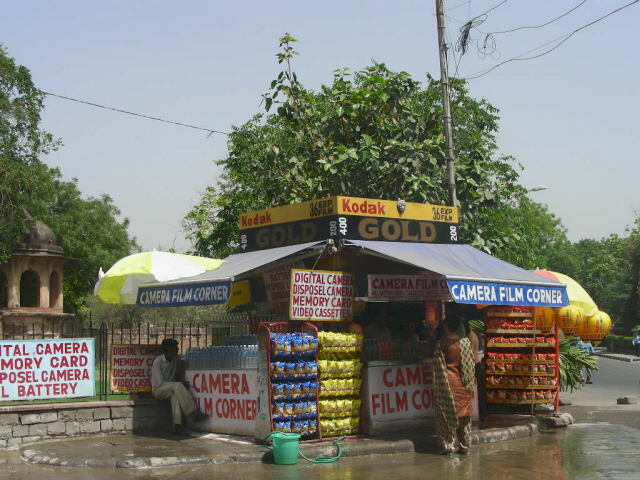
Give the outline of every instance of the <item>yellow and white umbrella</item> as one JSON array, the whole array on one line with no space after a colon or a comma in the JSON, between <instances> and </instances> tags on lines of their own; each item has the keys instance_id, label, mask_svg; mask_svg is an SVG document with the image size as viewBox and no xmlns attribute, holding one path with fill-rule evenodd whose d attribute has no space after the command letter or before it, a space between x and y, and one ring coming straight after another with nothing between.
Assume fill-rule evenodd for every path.
<instances>
[{"instance_id":1,"label":"yellow and white umbrella","mask_svg":"<svg viewBox=\"0 0 640 480\"><path fill-rule=\"evenodd\" d=\"M126 304L136 304L138 285L158 282L160 283L198 275L208 271L217 269L223 262L223 260L167 252L151 251L131 255L123 258L114 264L97 282L94 291L101 301L105 303Z\"/></svg>"}]
</instances>

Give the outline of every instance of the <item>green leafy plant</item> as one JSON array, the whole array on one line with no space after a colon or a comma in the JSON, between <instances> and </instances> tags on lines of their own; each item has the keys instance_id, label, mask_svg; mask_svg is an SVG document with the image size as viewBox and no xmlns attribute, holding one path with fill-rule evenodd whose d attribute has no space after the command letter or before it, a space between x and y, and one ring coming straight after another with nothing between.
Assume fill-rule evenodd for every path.
<instances>
[{"instance_id":1,"label":"green leafy plant","mask_svg":"<svg viewBox=\"0 0 640 480\"><path fill-rule=\"evenodd\" d=\"M560 341L559 346L560 353L559 362L559 379L561 391L574 390L578 390L582 388L583 373L590 373L598 370L597 363L597 357L585 354L581 349L576 346L577 339L565 339Z\"/></svg>"},{"instance_id":2,"label":"green leafy plant","mask_svg":"<svg viewBox=\"0 0 640 480\"><path fill-rule=\"evenodd\" d=\"M448 203L448 185L442 121L441 83L428 74L422 83L403 71L393 71L381 62L353 71L345 68L334 71L332 80L314 91L303 84L293 68L295 38L288 34L280 38L277 59L282 68L262 98L265 112L232 129L228 142L228 156L216 163L224 170L218 182L207 189L200 201L185 218L183 223L197 255L219 257L232 253L238 248L238 218L241 213L337 195L395 200L440 205ZM539 253L549 251L556 241L565 237L559 221L543 207L527 201L526 189L518 184L520 167L512 157L500 155L497 143L498 110L485 100L472 98L464 80L451 78L451 114L455 128L453 133L456 162L456 179L462 241L524 268L534 268L542 263Z\"/></svg>"}]
</instances>

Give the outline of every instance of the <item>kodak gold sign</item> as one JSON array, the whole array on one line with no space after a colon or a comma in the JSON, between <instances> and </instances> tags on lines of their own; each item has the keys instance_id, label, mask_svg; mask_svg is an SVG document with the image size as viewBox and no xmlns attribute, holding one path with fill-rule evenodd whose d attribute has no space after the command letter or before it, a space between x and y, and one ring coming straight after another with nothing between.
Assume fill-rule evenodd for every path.
<instances>
[{"instance_id":1,"label":"kodak gold sign","mask_svg":"<svg viewBox=\"0 0 640 480\"><path fill-rule=\"evenodd\" d=\"M392 201L336 196L324 199L277 207L240 215L240 245L242 251L251 251L278 247L328 239L351 239L430 243L456 243L458 238L458 208L414 203L405 203L403 209L398 208L397 202Z\"/></svg>"}]
</instances>

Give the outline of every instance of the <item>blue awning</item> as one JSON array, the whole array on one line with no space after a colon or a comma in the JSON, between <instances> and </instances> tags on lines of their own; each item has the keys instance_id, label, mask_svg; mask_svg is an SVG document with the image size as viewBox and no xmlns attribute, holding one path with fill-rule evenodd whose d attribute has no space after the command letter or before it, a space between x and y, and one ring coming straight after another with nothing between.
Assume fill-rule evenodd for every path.
<instances>
[{"instance_id":1,"label":"blue awning","mask_svg":"<svg viewBox=\"0 0 640 480\"><path fill-rule=\"evenodd\" d=\"M453 300L458 303L493 305L538 306L562 307L569 304L565 285L505 262L470 246L458 244L439 244L351 240L345 240L345 248L362 248L366 254L378 256L419 268L425 272L443 276L446 280ZM143 285L139 286L137 305L145 307L195 305L226 303L230 295L232 282L264 269L277 265L283 259L290 261L320 254L327 242L318 241L302 244L232 255L217 269L196 276L163 283Z\"/></svg>"},{"instance_id":2,"label":"blue awning","mask_svg":"<svg viewBox=\"0 0 640 480\"><path fill-rule=\"evenodd\" d=\"M164 283L154 283L139 286L136 305L140 307L168 307L202 305L223 304L227 302L231 293L231 284L237 277L249 274L253 271L275 263L285 258L293 257L297 259L318 254L325 242L316 241L302 244L232 255L224 259L224 263L218 268L193 277L179 279Z\"/></svg>"},{"instance_id":3,"label":"blue awning","mask_svg":"<svg viewBox=\"0 0 640 480\"><path fill-rule=\"evenodd\" d=\"M538 306L561 307L569 304L564 284L542 277L531 272L498 259L471 246L459 244L439 244L348 240L348 243L383 257L405 263L445 277L453 300L458 303L493 305Z\"/></svg>"}]
</instances>

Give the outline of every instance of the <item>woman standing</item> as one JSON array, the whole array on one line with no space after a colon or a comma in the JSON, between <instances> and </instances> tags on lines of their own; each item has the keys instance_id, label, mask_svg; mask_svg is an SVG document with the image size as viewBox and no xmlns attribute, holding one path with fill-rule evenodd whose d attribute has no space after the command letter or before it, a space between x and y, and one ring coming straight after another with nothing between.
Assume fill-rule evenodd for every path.
<instances>
[{"instance_id":1,"label":"woman standing","mask_svg":"<svg viewBox=\"0 0 640 480\"><path fill-rule=\"evenodd\" d=\"M443 321L444 337L437 343L434 355L434 384L435 396L436 434L441 454L453 454L456 450L456 439L458 446L458 453L467 454L470 446L471 435L472 395L474 380L474 359L470 340L466 337L461 338L457 332L461 327L461 318L456 315L450 315Z\"/></svg>"}]
</instances>

